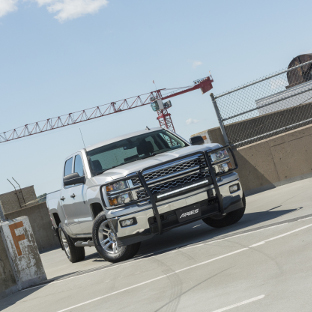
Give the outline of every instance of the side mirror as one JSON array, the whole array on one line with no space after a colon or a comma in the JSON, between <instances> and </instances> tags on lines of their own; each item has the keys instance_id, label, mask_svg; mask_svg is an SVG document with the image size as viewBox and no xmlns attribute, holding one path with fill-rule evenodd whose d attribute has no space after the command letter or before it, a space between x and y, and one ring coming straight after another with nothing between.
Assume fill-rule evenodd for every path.
<instances>
[{"instance_id":1,"label":"side mirror","mask_svg":"<svg viewBox=\"0 0 312 312\"><path fill-rule=\"evenodd\" d=\"M77 184L85 183L85 177L83 176L79 176L79 174L77 173L73 173L64 177L63 180L64 186L69 186Z\"/></svg>"},{"instance_id":2,"label":"side mirror","mask_svg":"<svg viewBox=\"0 0 312 312\"><path fill-rule=\"evenodd\" d=\"M195 137L191 137L190 140L191 145L200 145L204 144L204 138L203 140L202 136L193 136Z\"/></svg>"}]
</instances>

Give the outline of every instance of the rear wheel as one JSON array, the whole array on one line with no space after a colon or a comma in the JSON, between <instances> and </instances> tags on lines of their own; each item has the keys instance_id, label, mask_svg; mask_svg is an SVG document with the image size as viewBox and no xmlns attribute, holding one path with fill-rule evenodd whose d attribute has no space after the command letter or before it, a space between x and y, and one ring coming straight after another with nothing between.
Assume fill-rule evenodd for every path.
<instances>
[{"instance_id":1,"label":"rear wheel","mask_svg":"<svg viewBox=\"0 0 312 312\"><path fill-rule=\"evenodd\" d=\"M106 260L113 263L126 260L131 258L139 251L140 243L125 246L121 246L118 242L117 237L114 231L111 226L110 222L107 220L104 211L96 217L94 221L92 235L95 246L99 254Z\"/></svg>"},{"instance_id":2,"label":"rear wheel","mask_svg":"<svg viewBox=\"0 0 312 312\"><path fill-rule=\"evenodd\" d=\"M61 243L62 246L68 259L73 263L75 263L84 260L85 256L85 252L84 247L77 247L75 246L73 241L72 240L63 228L61 224L59 226L59 235Z\"/></svg>"},{"instance_id":3,"label":"rear wheel","mask_svg":"<svg viewBox=\"0 0 312 312\"><path fill-rule=\"evenodd\" d=\"M215 228L220 228L232 225L238 222L243 216L245 211L246 206L246 202L244 194L242 199L244 206L241 208L228 213L224 215L217 215L206 218L202 220L208 225Z\"/></svg>"}]
</instances>

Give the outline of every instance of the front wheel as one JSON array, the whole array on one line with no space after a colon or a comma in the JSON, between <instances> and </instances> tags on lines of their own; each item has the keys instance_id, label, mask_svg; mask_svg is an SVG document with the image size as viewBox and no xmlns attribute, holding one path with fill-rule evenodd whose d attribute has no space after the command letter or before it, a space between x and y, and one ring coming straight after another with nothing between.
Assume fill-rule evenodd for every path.
<instances>
[{"instance_id":1,"label":"front wheel","mask_svg":"<svg viewBox=\"0 0 312 312\"><path fill-rule=\"evenodd\" d=\"M62 226L60 223L59 228L59 235L62 247L62 248L65 252L66 255L70 262L75 263L84 260L85 256L85 252L84 247L76 247L71 239Z\"/></svg>"},{"instance_id":2,"label":"front wheel","mask_svg":"<svg viewBox=\"0 0 312 312\"><path fill-rule=\"evenodd\" d=\"M104 211L95 218L93 225L92 235L93 241L98 252L104 259L110 262L114 263L126 260L132 258L138 251L141 243L131 244L133 245L122 246L118 243L116 234L111 226L110 222L107 220Z\"/></svg>"},{"instance_id":3,"label":"front wheel","mask_svg":"<svg viewBox=\"0 0 312 312\"><path fill-rule=\"evenodd\" d=\"M208 217L202 220L208 225L215 228L220 228L232 225L238 222L243 216L245 211L246 205L246 200L244 194L242 200L244 206L241 208L228 213L224 215L220 215Z\"/></svg>"}]
</instances>

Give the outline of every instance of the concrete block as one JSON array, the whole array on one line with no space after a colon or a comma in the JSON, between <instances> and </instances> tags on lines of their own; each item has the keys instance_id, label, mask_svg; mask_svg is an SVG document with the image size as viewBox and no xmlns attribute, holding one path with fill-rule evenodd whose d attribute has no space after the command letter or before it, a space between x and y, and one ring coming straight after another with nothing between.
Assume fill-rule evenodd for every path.
<instances>
[{"instance_id":1,"label":"concrete block","mask_svg":"<svg viewBox=\"0 0 312 312\"><path fill-rule=\"evenodd\" d=\"M1 234L0 236L0 299L5 297L19 290L18 289L18 288L14 273L11 267L11 264L6 251L6 247L5 244L2 239ZM0 225L1 227L1 222Z\"/></svg>"},{"instance_id":2,"label":"concrete block","mask_svg":"<svg viewBox=\"0 0 312 312\"><path fill-rule=\"evenodd\" d=\"M10 261L12 271L15 277L18 289L22 289L42 283L47 279L36 243L35 238L30 225L28 217L21 217L10 221L2 222L0 226L2 240L5 245L7 254Z\"/></svg>"},{"instance_id":3,"label":"concrete block","mask_svg":"<svg viewBox=\"0 0 312 312\"><path fill-rule=\"evenodd\" d=\"M50 217L48 211L48 209L45 202L37 204L9 213L5 213L5 217L8 219L15 219L21 216L27 216L31 225L33 233L34 233L39 252L43 252L60 247L59 241L54 234Z\"/></svg>"}]
</instances>

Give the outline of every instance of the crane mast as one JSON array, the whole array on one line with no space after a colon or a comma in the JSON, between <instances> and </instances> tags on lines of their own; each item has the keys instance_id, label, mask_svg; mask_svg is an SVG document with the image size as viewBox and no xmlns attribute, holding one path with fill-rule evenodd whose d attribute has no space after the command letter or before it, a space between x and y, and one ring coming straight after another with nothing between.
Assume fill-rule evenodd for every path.
<instances>
[{"instance_id":1,"label":"crane mast","mask_svg":"<svg viewBox=\"0 0 312 312\"><path fill-rule=\"evenodd\" d=\"M0 133L0 143L3 143L41 133L87 121L102 117L147 105L152 103L151 98L154 98L162 100L168 99L194 90L201 89L203 94L212 89L213 78L209 76L202 79L195 81L194 85L186 87L170 89L160 89L136 96L116 101L64 115L50 118L32 123L7 131ZM158 116L157 119L161 127L175 131L170 114L167 108L157 112Z\"/></svg>"},{"instance_id":2,"label":"crane mast","mask_svg":"<svg viewBox=\"0 0 312 312\"><path fill-rule=\"evenodd\" d=\"M169 112L168 114L168 109L164 109L160 111L157 111L158 116L157 119L159 121L160 127L168 129L174 132L175 132L175 129L171 118L171 114Z\"/></svg>"}]
</instances>

